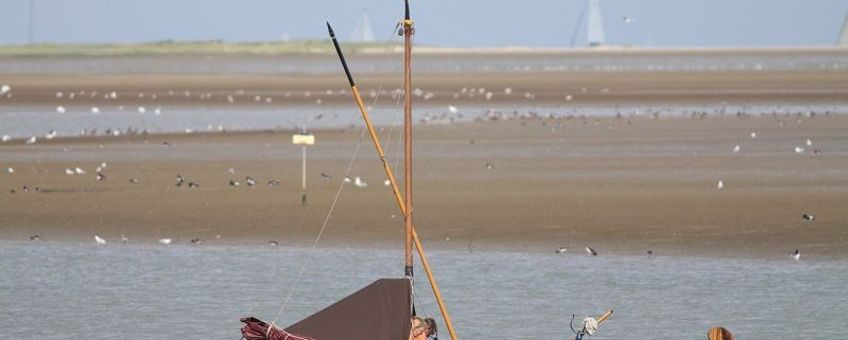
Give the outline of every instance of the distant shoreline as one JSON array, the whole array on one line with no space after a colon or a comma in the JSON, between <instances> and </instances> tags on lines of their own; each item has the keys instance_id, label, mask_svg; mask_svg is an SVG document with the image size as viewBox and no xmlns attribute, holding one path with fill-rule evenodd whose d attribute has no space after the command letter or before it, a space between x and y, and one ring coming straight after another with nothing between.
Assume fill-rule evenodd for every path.
<instances>
[{"instance_id":1,"label":"distant shoreline","mask_svg":"<svg viewBox=\"0 0 848 340\"><path fill-rule=\"evenodd\" d=\"M332 54L332 46L323 40L304 40L288 42L242 42L196 41L187 42L165 41L138 43L67 43L63 44L45 43L29 45L0 45L0 57L109 57L132 56L197 55L314 55ZM627 54L670 55L696 53L701 54L721 54L732 53L755 54L784 53L848 53L848 46L773 46L751 47L648 47L606 45L597 47L537 47L515 46L493 47L458 47L416 46L416 54L448 55L465 54L495 55L504 54L533 55L556 54L574 55L597 54ZM401 44L387 44L383 42L362 43L346 42L341 46L349 53L371 54L394 53L402 53Z\"/></svg>"}]
</instances>

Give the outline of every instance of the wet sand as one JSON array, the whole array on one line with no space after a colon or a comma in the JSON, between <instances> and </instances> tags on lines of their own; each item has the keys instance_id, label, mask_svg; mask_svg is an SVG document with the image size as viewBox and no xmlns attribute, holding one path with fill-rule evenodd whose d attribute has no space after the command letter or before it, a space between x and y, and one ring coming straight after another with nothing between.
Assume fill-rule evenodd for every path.
<instances>
[{"instance_id":1,"label":"wet sand","mask_svg":"<svg viewBox=\"0 0 848 340\"><path fill-rule=\"evenodd\" d=\"M426 248L550 252L563 245L573 254L581 254L587 244L604 254L640 255L651 249L657 256L736 256L785 260L798 248L806 259L846 258L848 249L848 116L838 114L759 116L738 117L730 114L692 117L567 118L472 122L449 125L417 125L415 153L415 223ZM133 242L151 242L166 237L181 245L199 237L206 244L240 244L264 247L272 239L283 245L310 246L319 232L361 135L357 129L316 131L318 145L308 148L308 204L300 206L301 148L291 145L291 131L68 138L25 145L19 141L0 144L0 239L26 241L34 234L44 241L93 242L94 233L116 244L123 233ZM346 184L322 237L320 246L393 247L401 244L402 222L372 146L365 140L349 174L367 181L366 189ZM95 181L95 167L106 161L104 181ZM385 146L391 162L395 162L396 141ZM84 168L86 175L65 175L64 169ZM256 187L246 187L245 176L256 178ZM175 186L177 173L185 177L183 186ZM816 216L812 222L801 218L805 213ZM241 187L229 186L230 179L240 181ZM272 178L282 182L276 187L267 184ZM391 139L397 141L397 129L391 130ZM188 181L200 186L188 189ZM796 145L806 149L796 154Z\"/></svg>"},{"instance_id":2,"label":"wet sand","mask_svg":"<svg viewBox=\"0 0 848 340\"><path fill-rule=\"evenodd\" d=\"M426 101L420 94L416 99L416 105L525 105L529 106L575 104L607 105L648 104L666 105L671 104L715 105L749 103L789 104L844 103L848 92L848 70L823 70L795 71L714 71L658 72L625 71L615 72L439 72L414 74L415 87L434 95ZM325 105L347 105L351 100L346 78L342 74L285 74L263 75L237 74L49 74L3 75L3 82L14 84L14 96L3 101L6 105L63 105L67 106L148 105L256 105L255 96L272 100L269 107L314 104L319 100ZM398 74L356 74L356 82L367 99L370 91L379 88L388 92L400 87ZM493 95L484 101L484 92L473 95L461 92L462 88L483 89ZM103 97L114 91L119 95L117 100ZM78 94L72 100L67 97L72 91ZM228 96L233 96L235 100L230 102Z\"/></svg>"}]
</instances>

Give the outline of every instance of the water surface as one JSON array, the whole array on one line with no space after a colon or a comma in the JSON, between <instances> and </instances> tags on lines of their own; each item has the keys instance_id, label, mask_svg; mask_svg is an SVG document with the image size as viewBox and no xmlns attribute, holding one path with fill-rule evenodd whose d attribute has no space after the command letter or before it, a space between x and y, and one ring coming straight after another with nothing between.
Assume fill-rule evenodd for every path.
<instances>
[{"instance_id":1,"label":"water surface","mask_svg":"<svg viewBox=\"0 0 848 340\"><path fill-rule=\"evenodd\" d=\"M785 339L792 338L843 339L848 327L844 321L848 311L848 264L807 259L800 262L734 259L598 256L495 252L435 251L429 253L459 336L464 339L565 339L569 334L568 321L574 313L579 319L614 307L615 314L594 339L703 339L709 326L723 325L743 339ZM205 338L239 339L239 317L250 315L269 320L276 316L302 267L306 270L279 322L287 325L353 292L380 277L397 277L402 271L402 250L271 248L267 247L109 244L49 242L1 242L0 251L0 338L81 339L109 339L130 337L140 339ZM417 273L418 312L431 315L437 312L424 273Z\"/></svg>"}]
</instances>

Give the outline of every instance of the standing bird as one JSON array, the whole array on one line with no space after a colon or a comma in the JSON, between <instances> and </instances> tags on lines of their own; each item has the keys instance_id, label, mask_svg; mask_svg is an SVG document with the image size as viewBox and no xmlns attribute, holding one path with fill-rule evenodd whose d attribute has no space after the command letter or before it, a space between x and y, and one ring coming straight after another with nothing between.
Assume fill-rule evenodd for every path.
<instances>
[{"instance_id":1,"label":"standing bird","mask_svg":"<svg viewBox=\"0 0 848 340\"><path fill-rule=\"evenodd\" d=\"M185 181L183 177L179 174L178 174L176 178L176 182L175 186L179 187L182 186L183 182Z\"/></svg>"},{"instance_id":2,"label":"standing bird","mask_svg":"<svg viewBox=\"0 0 848 340\"><path fill-rule=\"evenodd\" d=\"M560 247L556 249L555 253L558 254L563 254L567 252L567 248L565 247Z\"/></svg>"},{"instance_id":3,"label":"standing bird","mask_svg":"<svg viewBox=\"0 0 848 340\"><path fill-rule=\"evenodd\" d=\"M122 233L121 238L121 242L125 244L128 243L128 238L124 235Z\"/></svg>"},{"instance_id":4,"label":"standing bird","mask_svg":"<svg viewBox=\"0 0 848 340\"><path fill-rule=\"evenodd\" d=\"M98 172L96 178L97 181L100 182L104 180L106 176L100 172Z\"/></svg>"},{"instance_id":5,"label":"standing bird","mask_svg":"<svg viewBox=\"0 0 848 340\"><path fill-rule=\"evenodd\" d=\"M94 238L97 245L104 245L106 244L106 240L102 238L97 235L94 235Z\"/></svg>"},{"instance_id":6,"label":"standing bird","mask_svg":"<svg viewBox=\"0 0 848 340\"><path fill-rule=\"evenodd\" d=\"M256 185L256 182L252 177L248 176L245 179L246 183L248 186L252 186Z\"/></svg>"},{"instance_id":7,"label":"standing bird","mask_svg":"<svg viewBox=\"0 0 848 340\"><path fill-rule=\"evenodd\" d=\"M597 256L598 254L594 249L586 245L585 250L587 254L588 255L593 256Z\"/></svg>"},{"instance_id":8,"label":"standing bird","mask_svg":"<svg viewBox=\"0 0 848 340\"><path fill-rule=\"evenodd\" d=\"M792 256L793 260L797 262L800 261L800 257L801 255L800 250L797 250L797 248Z\"/></svg>"},{"instance_id":9,"label":"standing bird","mask_svg":"<svg viewBox=\"0 0 848 340\"><path fill-rule=\"evenodd\" d=\"M804 213L802 216L802 219L806 221L811 221L815 220L815 217L812 215L808 213Z\"/></svg>"}]
</instances>

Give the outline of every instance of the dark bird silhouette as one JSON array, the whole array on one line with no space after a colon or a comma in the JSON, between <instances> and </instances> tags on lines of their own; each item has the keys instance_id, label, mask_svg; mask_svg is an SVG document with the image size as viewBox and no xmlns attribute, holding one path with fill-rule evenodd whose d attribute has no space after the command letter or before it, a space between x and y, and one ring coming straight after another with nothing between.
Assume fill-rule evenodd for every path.
<instances>
[{"instance_id":1,"label":"dark bird silhouette","mask_svg":"<svg viewBox=\"0 0 848 340\"><path fill-rule=\"evenodd\" d=\"M811 221L815 220L815 217L812 215L808 213L804 213L802 216L802 219L806 221Z\"/></svg>"}]
</instances>

